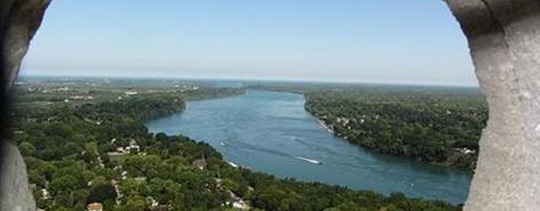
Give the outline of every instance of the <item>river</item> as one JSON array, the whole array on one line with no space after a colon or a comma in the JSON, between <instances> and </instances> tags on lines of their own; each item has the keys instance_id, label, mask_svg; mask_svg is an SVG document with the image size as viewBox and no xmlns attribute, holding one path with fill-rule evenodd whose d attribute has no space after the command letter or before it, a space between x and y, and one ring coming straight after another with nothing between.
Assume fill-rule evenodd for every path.
<instances>
[{"instance_id":1,"label":"river","mask_svg":"<svg viewBox=\"0 0 540 211\"><path fill-rule=\"evenodd\" d=\"M471 175L465 170L427 164L404 158L380 155L355 146L340 138L336 137L321 126L314 117L304 110L304 96L292 93L248 90L245 94L227 98L187 102L187 108L184 112L147 122L146 126L152 133L163 132L173 135L181 134L197 140L207 142L223 154L226 159L242 166L246 166L254 170L266 172L282 177L293 177L299 180L324 182L330 184L346 186L354 189L369 190L385 194L400 191L410 197L419 197L444 200L455 204L463 203L467 198ZM316 161L322 162L319 166Z\"/></svg>"}]
</instances>

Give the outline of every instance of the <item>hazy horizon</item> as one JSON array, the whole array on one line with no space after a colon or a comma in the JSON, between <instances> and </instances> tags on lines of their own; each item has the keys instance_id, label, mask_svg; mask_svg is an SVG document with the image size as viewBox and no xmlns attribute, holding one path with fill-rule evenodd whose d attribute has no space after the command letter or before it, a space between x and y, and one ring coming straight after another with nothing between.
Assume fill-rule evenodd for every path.
<instances>
[{"instance_id":1,"label":"hazy horizon","mask_svg":"<svg viewBox=\"0 0 540 211\"><path fill-rule=\"evenodd\" d=\"M395 84L414 85L477 86L465 38L444 2L401 2L397 0L386 0L374 2L359 2L350 0L332 1L290 1L280 0L268 2L242 0L231 2L224 2L207 0L194 2L178 1L149 2L145 1L120 1L110 2L101 0L82 2L55 0L51 5L25 59L21 72L22 76L112 77L241 80Z\"/></svg>"},{"instance_id":2,"label":"hazy horizon","mask_svg":"<svg viewBox=\"0 0 540 211\"><path fill-rule=\"evenodd\" d=\"M137 75L131 76L111 76L89 75L45 75L33 74L20 75L18 79L59 79L69 81L74 80L95 79L126 80L142 80L173 81L211 82L214 81L218 82L222 81L227 82L256 83L279 83L320 84L349 85L364 85L387 86L409 86L413 87L417 86L422 87L422 86L429 87L444 87L467 88L479 89L479 85L469 85L439 84L441 83L427 84L401 83L369 82L355 81L342 81L336 80L332 81L328 80L311 80L277 79L273 79L263 78L259 79L239 78L199 78L195 77L191 78L183 77L163 77L141 76Z\"/></svg>"}]
</instances>

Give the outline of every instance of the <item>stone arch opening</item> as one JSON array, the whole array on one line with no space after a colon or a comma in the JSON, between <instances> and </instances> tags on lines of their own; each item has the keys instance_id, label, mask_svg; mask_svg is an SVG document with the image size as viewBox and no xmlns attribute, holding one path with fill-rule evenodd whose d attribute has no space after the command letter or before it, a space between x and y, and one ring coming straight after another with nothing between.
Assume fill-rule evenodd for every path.
<instances>
[{"instance_id":1,"label":"stone arch opening","mask_svg":"<svg viewBox=\"0 0 540 211\"><path fill-rule=\"evenodd\" d=\"M540 206L538 195L540 191L540 143L540 99L540 72L536 71L540 64L540 2L533 0L445 0L461 26L468 40L470 51L475 67L480 86L487 98L489 109L489 119L480 142L481 151L469 198L464 208L468 210L533 210ZM5 87L9 88L17 75L22 57L26 52L30 40L38 27L49 0L10 0L0 3L0 21L2 45L2 58L3 72L7 78ZM22 203L14 197L21 196L29 201L24 163L16 148L9 146L4 147L2 171L2 210L21 210L32 209L32 203Z\"/></svg>"}]
</instances>

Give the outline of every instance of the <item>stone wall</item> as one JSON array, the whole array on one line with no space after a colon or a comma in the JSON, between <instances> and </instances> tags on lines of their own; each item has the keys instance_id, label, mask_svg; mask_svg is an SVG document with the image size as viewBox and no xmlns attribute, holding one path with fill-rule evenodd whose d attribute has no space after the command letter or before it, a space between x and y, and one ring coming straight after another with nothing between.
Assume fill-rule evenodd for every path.
<instances>
[{"instance_id":1,"label":"stone wall","mask_svg":"<svg viewBox=\"0 0 540 211\"><path fill-rule=\"evenodd\" d=\"M480 85L487 98L489 106L489 119L480 141L480 154L465 210L540 210L540 70L540 1L536 0L446 0L459 22L468 40L471 55L473 60Z\"/></svg>"},{"instance_id":2,"label":"stone wall","mask_svg":"<svg viewBox=\"0 0 540 211\"><path fill-rule=\"evenodd\" d=\"M31 39L34 35L40 24L45 10L49 4L49 0L0 0L0 53L1 57L0 61L0 65L2 69L2 90L0 94L6 94L18 74L22 58L26 53ZM0 211L36 211L36 205L29 188L28 178L24 161L21 155L16 147L6 142L0 142L0 149L1 154L0 165ZM5 114L6 102L7 97L3 95L2 104L2 108L3 114ZM1 115L1 124L3 128L6 123L5 115ZM5 134L1 134L5 137Z\"/></svg>"},{"instance_id":3,"label":"stone wall","mask_svg":"<svg viewBox=\"0 0 540 211\"><path fill-rule=\"evenodd\" d=\"M50 0L3 0L0 4L0 22L2 42L2 62L3 68L7 81L5 85L10 86L14 81L18 73L21 61L27 51L30 41L36 32L41 23L45 10L50 2Z\"/></svg>"}]
</instances>

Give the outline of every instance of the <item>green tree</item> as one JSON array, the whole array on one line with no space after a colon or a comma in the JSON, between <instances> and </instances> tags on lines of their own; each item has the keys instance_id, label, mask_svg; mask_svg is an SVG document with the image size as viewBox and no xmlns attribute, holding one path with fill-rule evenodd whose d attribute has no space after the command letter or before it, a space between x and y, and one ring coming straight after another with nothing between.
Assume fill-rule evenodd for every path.
<instances>
[{"instance_id":1,"label":"green tree","mask_svg":"<svg viewBox=\"0 0 540 211\"><path fill-rule=\"evenodd\" d=\"M23 142L19 144L19 149L22 155L25 156L34 156L36 151L36 149L33 144L32 144L28 142Z\"/></svg>"}]
</instances>

